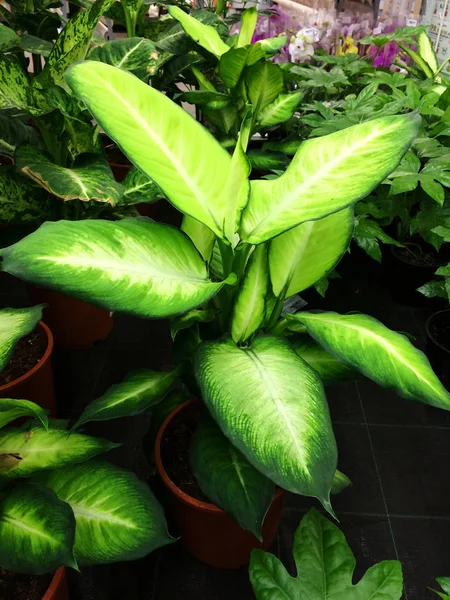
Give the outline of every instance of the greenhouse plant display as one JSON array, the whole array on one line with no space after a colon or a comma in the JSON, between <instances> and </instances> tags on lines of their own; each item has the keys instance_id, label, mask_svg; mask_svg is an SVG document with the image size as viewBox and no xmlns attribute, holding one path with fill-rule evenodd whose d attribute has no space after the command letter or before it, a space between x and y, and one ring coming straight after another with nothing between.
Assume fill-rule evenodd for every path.
<instances>
[{"instance_id":1,"label":"greenhouse plant display","mask_svg":"<svg viewBox=\"0 0 450 600\"><path fill-rule=\"evenodd\" d=\"M171 100L126 71L99 62L87 61L71 66L64 77L77 99L85 103L94 118L136 167L155 181L169 201L184 214L182 230L144 218L47 222L31 235L2 251L2 270L26 281L54 289L112 310L150 318L172 318L171 328L180 362L174 371L145 375L147 383L132 373L123 387L88 406L79 423L141 412L154 402L153 391L161 392L160 384L180 377L206 408L213 420L202 431L216 441L217 450L208 444L208 469L201 465L205 452L192 453L198 459L191 465L201 489L240 524L261 539L263 522L277 487L295 493L318 498L328 512L334 515L329 496L337 467L337 450L321 379L314 367L314 357L326 356L335 375L353 369L410 399L448 410L450 397L425 358L405 337L388 329L372 317L355 314L301 312L283 315L284 300L312 285L333 268L349 245L353 226L353 204L365 196L395 169L415 138L421 121L417 113L379 118L324 137L308 140L301 146L284 174L278 178L250 180L246 154L253 109L249 105L235 149L231 156L205 128ZM292 329L308 340L314 351L298 353L290 342ZM216 481L214 464L226 467L227 481ZM253 482L264 481L264 493Z\"/></svg>"},{"instance_id":2,"label":"greenhouse plant display","mask_svg":"<svg viewBox=\"0 0 450 600\"><path fill-rule=\"evenodd\" d=\"M44 410L32 402L18 399L0 399L0 473L1 477L0 528L2 543L0 549L0 591L8 598L15 597L18 585L27 592L28 600L67 600L64 566L81 570L83 566L137 559L174 540L168 534L163 511L150 489L133 474L96 456L118 446L108 441L78 433L68 434L66 421L48 419ZM17 425L18 417L26 421Z\"/></svg>"},{"instance_id":3,"label":"greenhouse plant display","mask_svg":"<svg viewBox=\"0 0 450 600\"><path fill-rule=\"evenodd\" d=\"M340 529L313 508L303 517L294 537L293 552L297 573L297 577L292 577L277 558L271 554L258 550L252 551L249 573L254 592L257 600L296 600L303 598L310 600L321 600L327 597L339 600L367 600L371 597L375 600L400 600L403 590L402 566L398 560L386 560L372 566L357 583L353 585L353 574L356 564L353 554L347 543L344 535ZM437 580L444 588L445 578Z\"/></svg>"}]
</instances>

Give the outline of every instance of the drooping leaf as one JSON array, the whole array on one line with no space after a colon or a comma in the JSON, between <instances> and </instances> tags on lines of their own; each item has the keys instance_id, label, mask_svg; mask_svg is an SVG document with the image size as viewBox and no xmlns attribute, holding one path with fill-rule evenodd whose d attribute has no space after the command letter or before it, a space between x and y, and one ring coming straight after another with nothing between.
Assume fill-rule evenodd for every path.
<instances>
[{"instance_id":1,"label":"drooping leaf","mask_svg":"<svg viewBox=\"0 0 450 600\"><path fill-rule=\"evenodd\" d=\"M253 35L256 25L258 17L258 13L256 7L251 7L243 11L241 18L241 24L238 37L236 44L236 49L247 45L251 43Z\"/></svg>"},{"instance_id":2,"label":"drooping leaf","mask_svg":"<svg viewBox=\"0 0 450 600\"><path fill-rule=\"evenodd\" d=\"M261 550L253 550L249 567L250 578L257 600L298 600L302 598L310 600L400 600L403 590L402 568L399 561L383 561L371 567L357 584L353 585L352 580L356 562L342 532L332 523L312 508L302 520L295 534L293 552L297 570L297 578L290 576L278 558Z\"/></svg>"},{"instance_id":3,"label":"drooping leaf","mask_svg":"<svg viewBox=\"0 0 450 600\"><path fill-rule=\"evenodd\" d=\"M66 431L53 429L33 428L26 431L12 427L0 430L0 454L8 453L13 454L20 459L16 466L3 475L14 478L19 477L27 477L41 470L65 468L70 465L80 462L117 447L117 445L108 441L76 433L69 436Z\"/></svg>"},{"instance_id":4,"label":"drooping leaf","mask_svg":"<svg viewBox=\"0 0 450 600\"><path fill-rule=\"evenodd\" d=\"M47 212L43 190L25 177L18 174L13 166L7 166L0 167L0 223L8 223L12 224L31 223L37 221L45 217Z\"/></svg>"},{"instance_id":5,"label":"drooping leaf","mask_svg":"<svg viewBox=\"0 0 450 600\"><path fill-rule=\"evenodd\" d=\"M180 371L176 369L172 371L160 372L145 370L136 371L128 375L121 383L113 385L99 398L93 401L88 405L72 428L75 429L90 421L99 421L138 415L162 400L178 377Z\"/></svg>"},{"instance_id":6,"label":"drooping leaf","mask_svg":"<svg viewBox=\"0 0 450 600\"><path fill-rule=\"evenodd\" d=\"M12 28L7 26L0 22L0 52L5 52L19 45L20 41L20 38Z\"/></svg>"},{"instance_id":7,"label":"drooping leaf","mask_svg":"<svg viewBox=\"0 0 450 600\"><path fill-rule=\"evenodd\" d=\"M215 236L212 230L199 221L187 215L184 215L181 227L181 230L185 232L191 240L206 262L210 260L215 240Z\"/></svg>"},{"instance_id":8,"label":"drooping leaf","mask_svg":"<svg viewBox=\"0 0 450 600\"><path fill-rule=\"evenodd\" d=\"M3 250L3 270L33 283L89 301L112 310L117 310L147 317L161 317L172 316L189 310L205 302L218 292L224 283L233 284L237 278L232 274L222 284L209 281L205 264L187 236L170 226L140 219L128 219L117 222L95 220L47 222L36 231L12 246Z\"/></svg>"},{"instance_id":9,"label":"drooping leaf","mask_svg":"<svg viewBox=\"0 0 450 600\"><path fill-rule=\"evenodd\" d=\"M100 564L141 558L159 547L175 541L169 536L163 510L147 485L137 479L133 473L121 469L106 462L96 460L57 471L52 471L39 475L39 480L54 491L59 498L71 506L76 520L76 529L74 553L79 565Z\"/></svg>"},{"instance_id":10,"label":"drooping leaf","mask_svg":"<svg viewBox=\"0 0 450 600\"><path fill-rule=\"evenodd\" d=\"M321 219L306 222L277 237L271 241L269 253L270 275L275 295L279 296L282 292L287 298L308 288L334 269L350 243L353 231L353 208L348 208Z\"/></svg>"},{"instance_id":11,"label":"drooping leaf","mask_svg":"<svg viewBox=\"0 0 450 600\"><path fill-rule=\"evenodd\" d=\"M157 184L136 167L132 167L123 182L124 193L120 202L128 205L142 203L152 203L160 199L164 198L164 194Z\"/></svg>"},{"instance_id":12,"label":"drooping leaf","mask_svg":"<svg viewBox=\"0 0 450 600\"><path fill-rule=\"evenodd\" d=\"M54 44L51 42L32 35L26 34L21 34L20 39L20 45L21 49L27 52L34 54L41 55L46 57L50 55Z\"/></svg>"},{"instance_id":13,"label":"drooping leaf","mask_svg":"<svg viewBox=\"0 0 450 600\"><path fill-rule=\"evenodd\" d=\"M262 536L262 528L265 516L275 494L275 486L272 481L263 475L252 465L248 461L240 451L235 448L209 416L203 415L192 437L189 454L192 471L202 491L213 503L217 505L230 515L241 527L248 530L261 540Z\"/></svg>"},{"instance_id":14,"label":"drooping leaf","mask_svg":"<svg viewBox=\"0 0 450 600\"><path fill-rule=\"evenodd\" d=\"M0 154L9 156L13 156L16 148L18 145L26 143L37 143L38 137L35 130L19 119L4 117L0 117Z\"/></svg>"},{"instance_id":15,"label":"drooping leaf","mask_svg":"<svg viewBox=\"0 0 450 600\"><path fill-rule=\"evenodd\" d=\"M68 66L85 58L94 31L100 18L116 0L95 0L90 7L75 14L67 23L58 37L46 61L44 69L36 78L37 83L43 88L50 84L55 84L65 87L64 78L64 73Z\"/></svg>"},{"instance_id":16,"label":"drooping leaf","mask_svg":"<svg viewBox=\"0 0 450 600\"><path fill-rule=\"evenodd\" d=\"M168 5L167 9L171 17L179 21L186 32L195 42L219 58L220 56L229 51L229 47L221 38L216 29L209 25L205 25L193 17L186 13L179 7L172 5Z\"/></svg>"},{"instance_id":17,"label":"drooping leaf","mask_svg":"<svg viewBox=\"0 0 450 600\"><path fill-rule=\"evenodd\" d=\"M123 69L132 73L145 82L156 73L165 56L161 52L157 50L155 44L148 39L136 37L109 41L101 45L94 47L89 54L89 59L98 61L112 65Z\"/></svg>"},{"instance_id":18,"label":"drooping leaf","mask_svg":"<svg viewBox=\"0 0 450 600\"><path fill-rule=\"evenodd\" d=\"M266 38L258 41L258 43L267 55L270 56L277 53L278 51L286 45L288 41L288 37L284 35L279 35L278 37L270 38Z\"/></svg>"},{"instance_id":19,"label":"drooping leaf","mask_svg":"<svg viewBox=\"0 0 450 600\"><path fill-rule=\"evenodd\" d=\"M326 350L342 361L383 386L391 388L403 397L423 402L450 411L450 396L433 371L428 360L423 353L414 347L406 337L389 329L377 320L366 315L358 314L342 315L332 312L315 313L301 312L286 318L296 320L305 325L309 334Z\"/></svg>"},{"instance_id":20,"label":"drooping leaf","mask_svg":"<svg viewBox=\"0 0 450 600\"><path fill-rule=\"evenodd\" d=\"M0 398L0 428L20 417L33 417L39 420L46 429L48 423L48 419L45 411L39 406L33 402L27 400L7 399Z\"/></svg>"},{"instance_id":21,"label":"drooping leaf","mask_svg":"<svg viewBox=\"0 0 450 600\"><path fill-rule=\"evenodd\" d=\"M64 565L77 569L77 565L73 556L73 546L75 535L75 521L73 513L69 505L59 500L54 492L44 487L29 483L22 483L14 487L0 502L0 535L2 542L0 546L0 563L3 568L14 572L30 574L41 574L54 572L59 566Z\"/></svg>"},{"instance_id":22,"label":"drooping leaf","mask_svg":"<svg viewBox=\"0 0 450 600\"><path fill-rule=\"evenodd\" d=\"M33 331L39 321L42 317L42 312L44 305L38 305L33 307L20 309L6 308L0 310L0 372L4 369L9 361L19 340Z\"/></svg>"},{"instance_id":23,"label":"drooping leaf","mask_svg":"<svg viewBox=\"0 0 450 600\"><path fill-rule=\"evenodd\" d=\"M266 299L269 289L269 275L267 249L266 245L259 245L254 251L248 262L245 274L234 304L231 325L231 333L233 340L237 343L244 342L253 335L264 322L266 315Z\"/></svg>"},{"instance_id":24,"label":"drooping leaf","mask_svg":"<svg viewBox=\"0 0 450 600\"><path fill-rule=\"evenodd\" d=\"M209 411L224 433L237 449L241 451L251 464L282 488L292 492L319 498L328 511L332 511L329 501L329 494L337 462L336 446L322 384L314 371L281 339L269 336L255 339L250 346L239 348L229 339L224 341L205 343L200 346L194 359L194 368L204 401Z\"/></svg>"},{"instance_id":25,"label":"drooping leaf","mask_svg":"<svg viewBox=\"0 0 450 600\"><path fill-rule=\"evenodd\" d=\"M82 166L67 168L57 165L47 158L44 154L30 146L20 146L15 153L16 167L24 174L54 195L66 201L76 199L108 203L114 206L119 202L123 192L121 184L117 183L107 162L101 156L91 155L85 157Z\"/></svg>"},{"instance_id":26,"label":"drooping leaf","mask_svg":"<svg viewBox=\"0 0 450 600\"><path fill-rule=\"evenodd\" d=\"M207 309L203 310L195 309L174 318L171 323L171 336L174 340L179 331L186 329L197 323L202 323L211 322L215 317L217 313L217 309Z\"/></svg>"},{"instance_id":27,"label":"drooping leaf","mask_svg":"<svg viewBox=\"0 0 450 600\"><path fill-rule=\"evenodd\" d=\"M259 114L259 124L264 127L272 126L286 121L292 117L297 107L303 96L302 92L295 92L290 94L281 94L270 104L265 107Z\"/></svg>"},{"instance_id":28,"label":"drooping leaf","mask_svg":"<svg viewBox=\"0 0 450 600\"><path fill-rule=\"evenodd\" d=\"M253 108L255 120L259 120L260 112L273 102L283 90L283 72L278 65L269 61L262 59L250 67L246 70L245 79L248 91L248 96Z\"/></svg>"},{"instance_id":29,"label":"drooping leaf","mask_svg":"<svg viewBox=\"0 0 450 600\"><path fill-rule=\"evenodd\" d=\"M323 348L313 339L305 335L289 338L289 342L298 355L310 365L318 374L325 385L349 379L358 379L359 373L351 367L337 359Z\"/></svg>"},{"instance_id":30,"label":"drooping leaf","mask_svg":"<svg viewBox=\"0 0 450 600\"><path fill-rule=\"evenodd\" d=\"M146 85L130 74L105 64L87 61L71 67L65 77L76 95L84 101L93 115L110 137L116 141L131 161L158 184L166 196L178 209L202 222L222 238L226 229L235 226L236 216L223 194L231 167L231 157L205 128L180 107L159 92Z\"/></svg>"},{"instance_id":31,"label":"drooping leaf","mask_svg":"<svg viewBox=\"0 0 450 600\"><path fill-rule=\"evenodd\" d=\"M250 199L244 211L241 226L241 238L249 243L258 244L306 221L318 219L343 209L370 193L397 165L415 137L420 120L416 113L395 117L384 117L356 125L321 138L310 139L302 143L285 173L277 179L252 181Z\"/></svg>"}]
</instances>

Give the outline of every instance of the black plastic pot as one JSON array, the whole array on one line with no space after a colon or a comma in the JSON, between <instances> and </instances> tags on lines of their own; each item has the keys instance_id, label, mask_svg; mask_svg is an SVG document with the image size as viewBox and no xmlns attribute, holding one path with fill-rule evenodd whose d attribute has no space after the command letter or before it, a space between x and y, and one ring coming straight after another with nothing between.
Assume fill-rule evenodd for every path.
<instances>
[{"instance_id":1,"label":"black plastic pot","mask_svg":"<svg viewBox=\"0 0 450 600\"><path fill-rule=\"evenodd\" d=\"M430 316L426 323L427 344L426 349L427 355L434 370L445 386L450 390L450 309L446 309L435 313Z\"/></svg>"},{"instance_id":2,"label":"black plastic pot","mask_svg":"<svg viewBox=\"0 0 450 600\"><path fill-rule=\"evenodd\" d=\"M395 302L415 307L427 307L437 309L446 306L445 300L438 298L428 299L416 289L435 278L435 272L439 267L448 263L450 259L450 251L448 245L444 245L438 254L431 245L415 242L405 244L411 251L409 255L401 248L390 246L384 253L382 265L385 271L386 283L392 298ZM421 264L417 258L424 250L433 255L433 260Z\"/></svg>"}]
</instances>

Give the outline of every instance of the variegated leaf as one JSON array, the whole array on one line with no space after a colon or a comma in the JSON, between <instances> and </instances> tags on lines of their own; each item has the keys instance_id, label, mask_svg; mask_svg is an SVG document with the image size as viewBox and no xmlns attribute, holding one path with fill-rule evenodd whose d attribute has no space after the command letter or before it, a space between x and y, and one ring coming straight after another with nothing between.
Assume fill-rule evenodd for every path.
<instances>
[{"instance_id":1,"label":"variegated leaf","mask_svg":"<svg viewBox=\"0 0 450 600\"><path fill-rule=\"evenodd\" d=\"M6 308L0 310L0 371L2 371L8 363L18 341L23 337L32 332L41 318L44 305L40 305L29 308L20 309Z\"/></svg>"}]
</instances>

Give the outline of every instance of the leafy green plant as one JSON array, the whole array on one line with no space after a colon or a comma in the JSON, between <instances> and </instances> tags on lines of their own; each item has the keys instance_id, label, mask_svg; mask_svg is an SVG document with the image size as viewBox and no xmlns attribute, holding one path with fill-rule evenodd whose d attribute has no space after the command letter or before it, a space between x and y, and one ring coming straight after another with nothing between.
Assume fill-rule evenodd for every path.
<instances>
[{"instance_id":1,"label":"leafy green plant","mask_svg":"<svg viewBox=\"0 0 450 600\"><path fill-rule=\"evenodd\" d=\"M297 571L297 577L291 577L279 560L274 556L261 550L253 550L249 570L250 578L257 600L322 600L326 598L341 600L400 600L403 589L403 580L401 564L396 560L386 560L371 567L357 584L353 584L353 574L356 564L354 556L346 541L344 534L336 526L314 509L303 517L294 537L293 553Z\"/></svg>"},{"instance_id":2,"label":"leafy green plant","mask_svg":"<svg viewBox=\"0 0 450 600\"><path fill-rule=\"evenodd\" d=\"M105 563L139 558L157 548L173 541L167 532L163 511L149 488L131 473L95 457L118 446L108 441L79 433L68 433L64 423L47 418L46 411L28 400L0 399L0 534L2 541L0 548L0 565L7 570L32 574L52 572L62 564L76 569L83 565ZM42 305L26 309L4 309L0 311L0 371L5 367L19 339L34 329L42 314ZM169 385L159 383L159 392L162 397ZM20 417L27 419L18 426L16 420Z\"/></svg>"},{"instance_id":3,"label":"leafy green plant","mask_svg":"<svg viewBox=\"0 0 450 600\"><path fill-rule=\"evenodd\" d=\"M302 144L282 177L248 181L250 169L245 152L248 139L248 118L244 119L236 148L231 156L205 128L171 100L131 74L102 63L87 61L72 66L65 76L69 86L111 138L116 141L133 164L156 182L170 202L184 214L181 230L143 218L125 219L116 222L96 220L49 222L18 243L3 250L3 270L26 280L114 310L151 318L171 318L179 362L177 374L202 399L221 435L213 436L209 424L203 435L229 446L228 461L238 455L244 480L262 475L285 490L318 498L331 514L330 491L336 478L337 451L322 382L313 365L321 353L310 353L310 366L289 342L292 329L313 340L334 359L408 398L449 410L450 397L433 372L425 356L406 339L369 316L303 312L283 315L284 300L316 283L333 269L347 248L352 233L352 205L376 187L395 168L415 138L420 121L418 114L384 117ZM222 493L223 509L239 515L240 523L260 535L254 524L262 521L259 501L236 507L238 495ZM138 394L125 393L122 403L103 398L100 407L87 408L99 417L107 409L109 418L142 403ZM207 470L194 463L194 472L213 476L211 459ZM217 481L203 482L210 495ZM220 485L226 488L237 480L230 477ZM200 462L205 452L194 453Z\"/></svg>"},{"instance_id":4,"label":"leafy green plant","mask_svg":"<svg viewBox=\"0 0 450 600\"><path fill-rule=\"evenodd\" d=\"M441 587L444 593L434 590L430 590L432 591L443 600L449 600L450 598L450 578L448 577L440 577L436 579L437 582Z\"/></svg>"}]
</instances>

